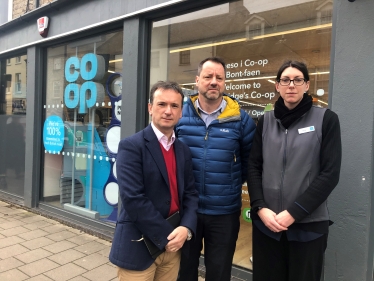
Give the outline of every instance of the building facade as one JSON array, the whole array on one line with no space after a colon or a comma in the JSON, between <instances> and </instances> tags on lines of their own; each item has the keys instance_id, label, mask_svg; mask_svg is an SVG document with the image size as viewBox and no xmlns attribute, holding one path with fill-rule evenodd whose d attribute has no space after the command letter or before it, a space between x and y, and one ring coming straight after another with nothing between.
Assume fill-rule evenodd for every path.
<instances>
[{"instance_id":1,"label":"building facade","mask_svg":"<svg viewBox=\"0 0 374 281\"><path fill-rule=\"evenodd\" d=\"M329 242L326 253L323 280L373 280L373 265L374 261L373 182L374 96L373 91L374 55L373 51L374 39L374 0L292 0L286 1L264 0L236 0L232 1L208 0L195 1L179 0L103 0L97 1L47 0L8 0L6 8L0 13L0 198L16 203L112 238L119 206L115 164L118 144L121 138L129 136L145 127L150 122L146 105L150 86L158 80L172 80L180 83L186 95L194 93L194 81L199 61L209 56L220 56L227 62L226 81L226 93L236 98L244 109L255 121L267 110L272 108L279 95L274 88L276 71L285 59L303 60L308 65L311 76L310 91L315 105L330 108L339 115L342 131L343 159L340 183L329 198L329 210L334 224L330 227ZM248 212L250 208L247 188L243 185L241 228L234 258L232 274L241 280L251 280L252 228Z\"/></svg>"}]
</instances>

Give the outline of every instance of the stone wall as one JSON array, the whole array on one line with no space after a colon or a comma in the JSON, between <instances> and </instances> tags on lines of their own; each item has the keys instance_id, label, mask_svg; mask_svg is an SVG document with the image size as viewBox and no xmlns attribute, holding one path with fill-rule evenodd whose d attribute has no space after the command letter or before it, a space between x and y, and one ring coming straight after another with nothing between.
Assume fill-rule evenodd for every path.
<instances>
[{"instance_id":1,"label":"stone wall","mask_svg":"<svg viewBox=\"0 0 374 281\"><path fill-rule=\"evenodd\" d=\"M13 19L17 18L22 15L36 8L35 6L36 4L36 0L13 0L13 8L12 17ZM54 1L58 1L56 0L39 0L39 6L42 6Z\"/></svg>"}]
</instances>

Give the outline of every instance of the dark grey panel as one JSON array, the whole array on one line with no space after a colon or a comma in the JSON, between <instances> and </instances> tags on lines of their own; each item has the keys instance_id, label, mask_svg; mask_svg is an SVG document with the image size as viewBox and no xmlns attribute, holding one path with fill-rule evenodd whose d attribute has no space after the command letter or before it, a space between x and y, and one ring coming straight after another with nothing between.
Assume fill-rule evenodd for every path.
<instances>
[{"instance_id":1,"label":"dark grey panel","mask_svg":"<svg viewBox=\"0 0 374 281\"><path fill-rule=\"evenodd\" d=\"M24 192L25 206L30 207L35 207L38 201L40 186L40 166L42 168L40 154L41 156L42 135L42 114L43 110L42 105L42 83L43 75L42 56L40 48L33 47L28 49L27 56L28 60L27 69L27 100L28 106L26 118L26 139L25 160L25 164L27 168L25 171L25 179Z\"/></svg>"},{"instance_id":2,"label":"dark grey panel","mask_svg":"<svg viewBox=\"0 0 374 281\"><path fill-rule=\"evenodd\" d=\"M39 208L35 210L42 215L53 219L61 222L69 226L79 229L81 229L90 234L107 240L111 240L114 234L115 224L109 224L105 222L98 220L91 219L87 217L72 213L67 211L63 209L57 208L47 204L40 203Z\"/></svg>"},{"instance_id":3,"label":"dark grey panel","mask_svg":"<svg viewBox=\"0 0 374 281\"><path fill-rule=\"evenodd\" d=\"M122 105L122 112L121 116L122 120L121 137L123 138L131 135L144 128L147 104L147 95L146 90L147 81L146 77L147 65L147 59L146 52L147 40L145 32L145 22L138 18L125 20L124 25L123 59L123 82Z\"/></svg>"},{"instance_id":4,"label":"dark grey panel","mask_svg":"<svg viewBox=\"0 0 374 281\"><path fill-rule=\"evenodd\" d=\"M47 5L41 8L42 13L38 10L32 12L24 15L7 24L7 28L3 28L0 37L0 52L28 44L32 42L41 43L51 37L72 32L79 32L101 23L103 24L121 17L150 8L156 5L169 2L166 0L161 1L153 0L125 0L112 0L90 1L86 0L74 1L68 1L64 0L64 5L58 5L58 1L52 5ZM50 26L47 39L43 39L39 34L36 21L39 16L49 16L50 20ZM117 23L121 24L120 18Z\"/></svg>"},{"instance_id":5,"label":"dark grey panel","mask_svg":"<svg viewBox=\"0 0 374 281\"><path fill-rule=\"evenodd\" d=\"M358 0L353 2L345 1L334 1L335 35L333 65L334 72L330 77L333 83L332 102L332 108L339 116L341 124L343 151L343 159L340 180L339 184L330 197L329 206L331 218L336 223L330 227L329 242L325 258L325 275L324 280L373 280L373 201L373 140L374 92L373 88L374 62L373 48L374 44L374 0Z\"/></svg>"}]
</instances>

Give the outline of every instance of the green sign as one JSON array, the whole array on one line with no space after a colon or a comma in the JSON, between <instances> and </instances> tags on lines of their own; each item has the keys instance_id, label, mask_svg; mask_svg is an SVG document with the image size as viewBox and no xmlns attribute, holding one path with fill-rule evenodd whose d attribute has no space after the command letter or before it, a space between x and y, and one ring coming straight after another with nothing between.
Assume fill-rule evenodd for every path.
<instances>
[{"instance_id":1,"label":"green sign","mask_svg":"<svg viewBox=\"0 0 374 281\"><path fill-rule=\"evenodd\" d=\"M267 104L264 109L265 113L267 111L271 111L273 109L273 105L271 104Z\"/></svg>"},{"instance_id":2,"label":"green sign","mask_svg":"<svg viewBox=\"0 0 374 281\"><path fill-rule=\"evenodd\" d=\"M248 222L252 222L250 215L250 212L251 208L244 208L242 212L242 216L245 221Z\"/></svg>"}]
</instances>

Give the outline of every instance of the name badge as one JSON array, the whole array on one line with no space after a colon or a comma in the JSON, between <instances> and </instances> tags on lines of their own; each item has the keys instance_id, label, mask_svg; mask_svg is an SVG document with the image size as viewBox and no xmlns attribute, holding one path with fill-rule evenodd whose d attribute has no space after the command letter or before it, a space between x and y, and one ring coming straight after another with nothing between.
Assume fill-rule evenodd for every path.
<instances>
[{"instance_id":1,"label":"name badge","mask_svg":"<svg viewBox=\"0 0 374 281\"><path fill-rule=\"evenodd\" d=\"M314 126L311 126L307 127L298 129L298 133L301 134L302 134L315 131L315 127Z\"/></svg>"}]
</instances>

